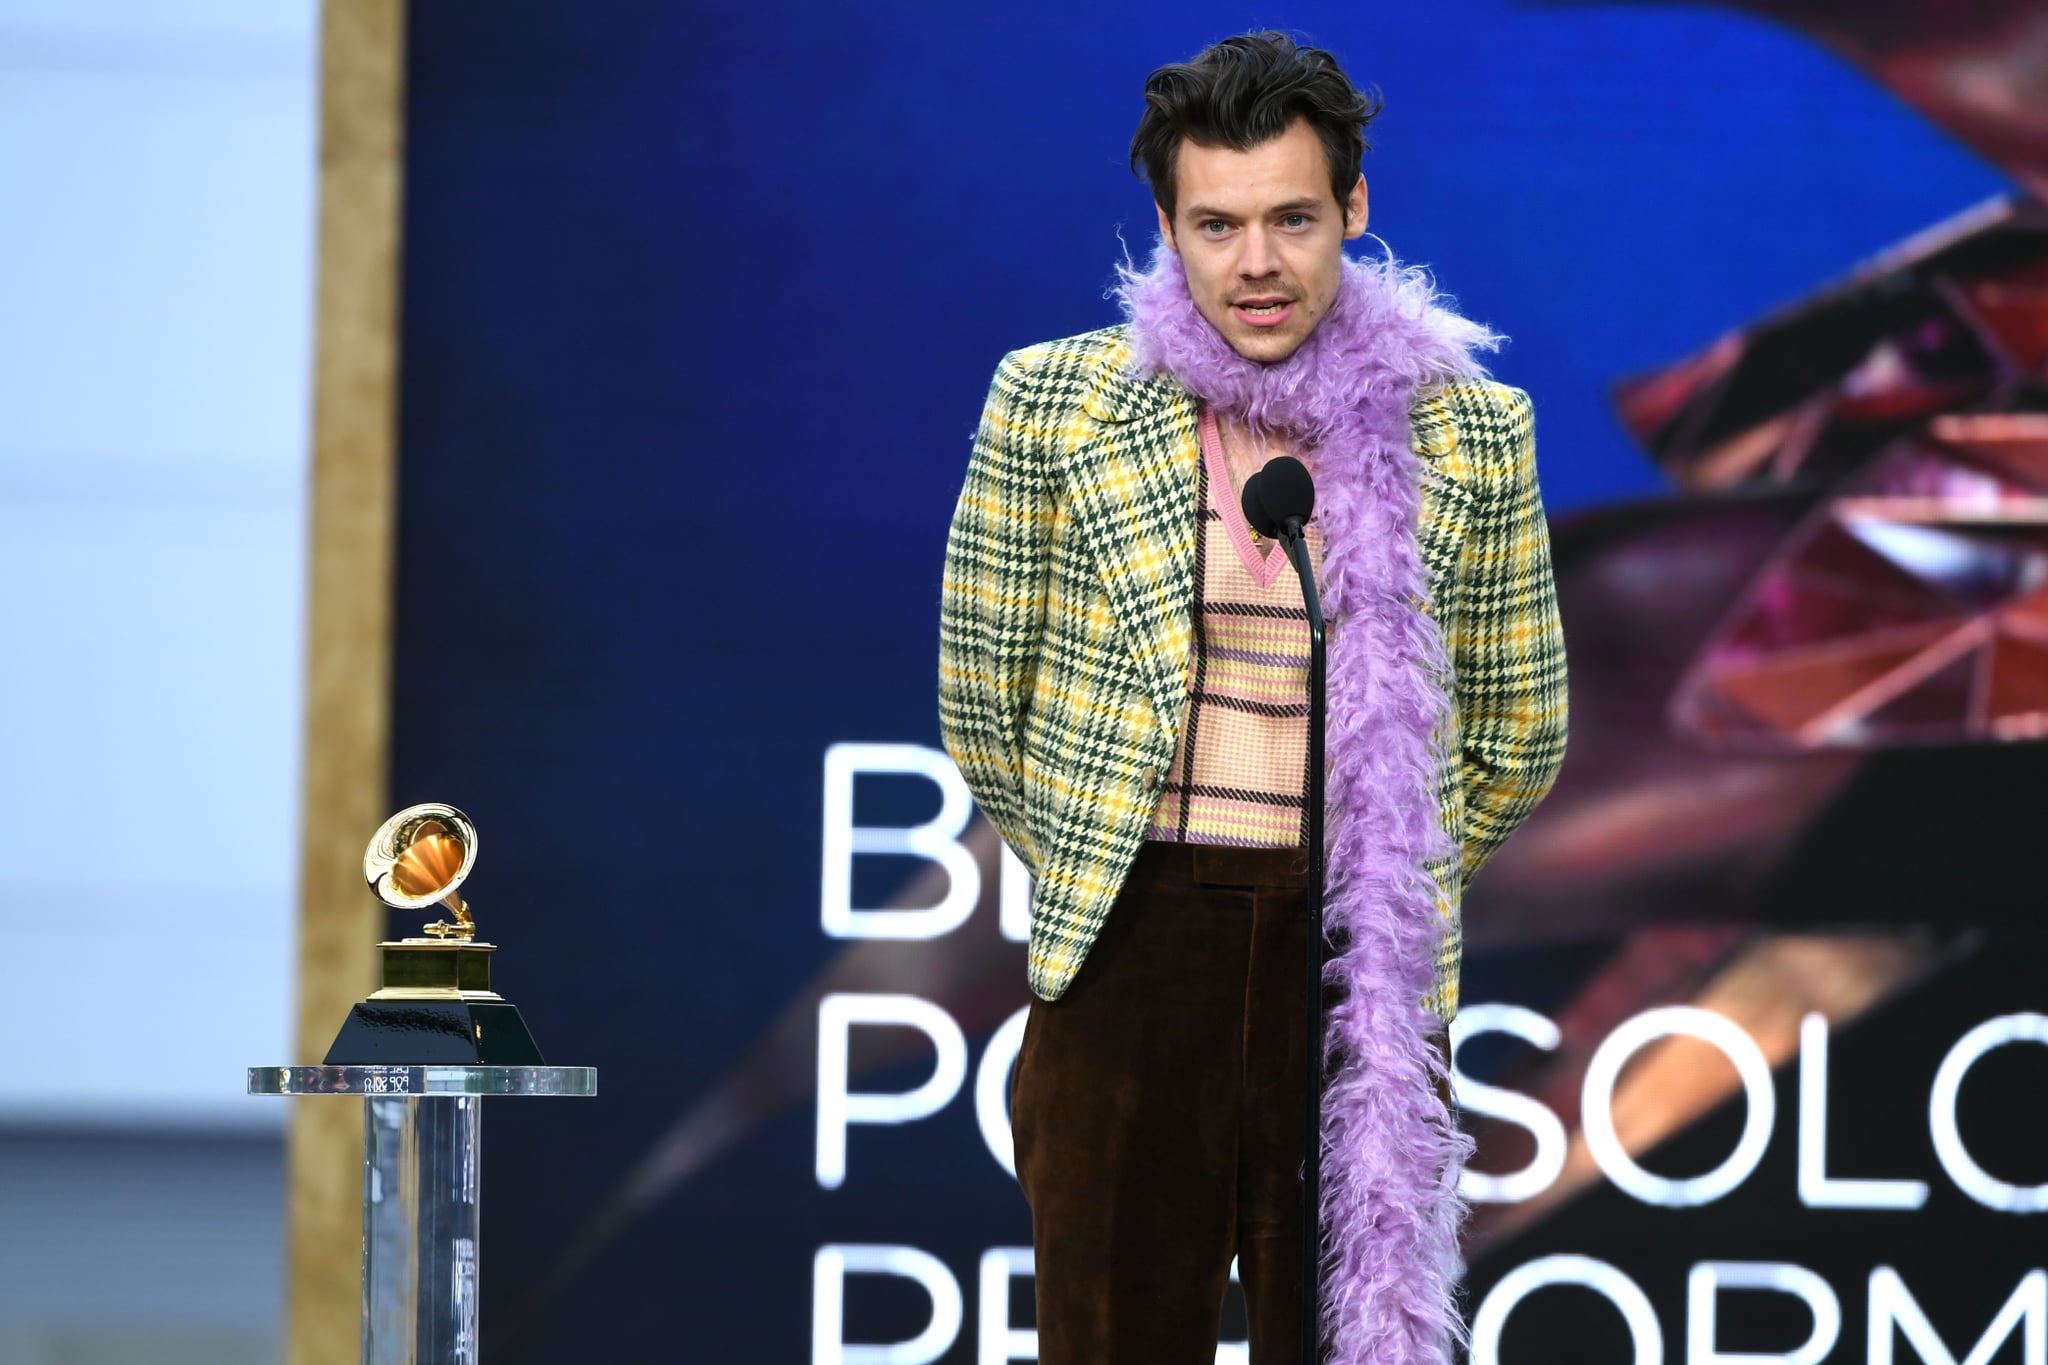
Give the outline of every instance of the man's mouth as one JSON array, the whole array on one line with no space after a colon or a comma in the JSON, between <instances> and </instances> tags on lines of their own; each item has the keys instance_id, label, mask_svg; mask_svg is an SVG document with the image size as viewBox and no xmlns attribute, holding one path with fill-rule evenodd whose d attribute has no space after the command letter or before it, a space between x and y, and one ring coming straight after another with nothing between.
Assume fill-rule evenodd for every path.
<instances>
[{"instance_id":1,"label":"man's mouth","mask_svg":"<svg viewBox=\"0 0 2048 1365\"><path fill-rule=\"evenodd\" d=\"M1268 327L1277 325L1291 314L1294 301L1283 296L1253 296L1236 300L1231 307L1243 322L1253 326Z\"/></svg>"}]
</instances>

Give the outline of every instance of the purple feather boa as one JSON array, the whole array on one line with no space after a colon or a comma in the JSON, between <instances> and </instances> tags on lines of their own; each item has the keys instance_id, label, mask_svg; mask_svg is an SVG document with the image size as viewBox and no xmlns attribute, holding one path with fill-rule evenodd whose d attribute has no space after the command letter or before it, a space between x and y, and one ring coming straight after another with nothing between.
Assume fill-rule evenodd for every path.
<instances>
[{"instance_id":1,"label":"purple feather boa","mask_svg":"<svg viewBox=\"0 0 2048 1365\"><path fill-rule=\"evenodd\" d=\"M1123 268L1119 293L1132 327L1135 366L1141 375L1170 374L1201 400L1259 433L1287 436L1313 457L1325 544L1321 586L1330 623L1325 922L1337 946L1326 973L1344 992L1328 1024L1321 1211L1323 1331L1337 1365L1446 1365L1463 1331L1455 1302L1463 1210L1455 1188L1470 1145L1452 1123L1436 1090L1444 1065L1431 1037L1441 1026L1426 1007L1446 926L1442 896L1425 863L1457 853L1437 813L1450 666L1440 629L1414 605L1429 598L1417 537L1423 470L1413 448L1409 411L1422 389L1446 379L1482 373L1472 355L1500 338L1443 307L1427 275L1392 262L1345 261L1339 293L1329 312L1294 355L1272 366L1242 358L1196 310L1177 254L1161 245L1146 273Z\"/></svg>"}]
</instances>

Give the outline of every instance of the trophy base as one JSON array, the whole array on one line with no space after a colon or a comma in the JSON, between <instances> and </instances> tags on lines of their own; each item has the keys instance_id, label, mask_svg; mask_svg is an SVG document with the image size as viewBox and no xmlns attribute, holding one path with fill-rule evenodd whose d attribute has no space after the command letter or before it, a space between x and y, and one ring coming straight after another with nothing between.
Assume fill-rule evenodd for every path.
<instances>
[{"instance_id":1,"label":"trophy base","mask_svg":"<svg viewBox=\"0 0 2048 1365\"><path fill-rule=\"evenodd\" d=\"M324 1060L325 1065L419 1066L443 1065L537 1066L546 1064L516 1007L505 1001L372 999L356 1004L336 1036Z\"/></svg>"}]
</instances>

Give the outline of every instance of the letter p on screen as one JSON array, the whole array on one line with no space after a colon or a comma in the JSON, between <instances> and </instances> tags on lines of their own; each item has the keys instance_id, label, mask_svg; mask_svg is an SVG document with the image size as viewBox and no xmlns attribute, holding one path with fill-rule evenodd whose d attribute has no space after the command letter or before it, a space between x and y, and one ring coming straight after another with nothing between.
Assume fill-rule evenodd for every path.
<instances>
[{"instance_id":1,"label":"letter p on screen","mask_svg":"<svg viewBox=\"0 0 2048 1365\"><path fill-rule=\"evenodd\" d=\"M899 1125L925 1118L941 1109L957 1095L966 1077L968 1053L964 1034L950 1015L934 1003L914 996L882 994L830 994L821 1001L819 1011L816 1146L816 1174L820 1187L836 1190L845 1180L847 1130L851 1124ZM905 1027L924 1034L936 1051L932 1076L916 1088L900 1093L850 1093L850 1031L855 1025Z\"/></svg>"}]
</instances>

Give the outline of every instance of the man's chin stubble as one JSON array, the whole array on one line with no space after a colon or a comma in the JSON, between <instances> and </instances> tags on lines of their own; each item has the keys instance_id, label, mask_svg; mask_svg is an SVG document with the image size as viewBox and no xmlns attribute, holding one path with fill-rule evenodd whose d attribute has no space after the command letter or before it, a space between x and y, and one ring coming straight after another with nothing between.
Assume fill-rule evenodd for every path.
<instances>
[{"instance_id":1,"label":"man's chin stubble","mask_svg":"<svg viewBox=\"0 0 2048 1365\"><path fill-rule=\"evenodd\" d=\"M1282 363L1296 353L1306 338L1290 338L1288 344L1282 345L1268 344L1251 349L1233 340L1232 347L1241 357L1256 363L1271 365ZM1261 341L1270 340L1262 336Z\"/></svg>"}]
</instances>

